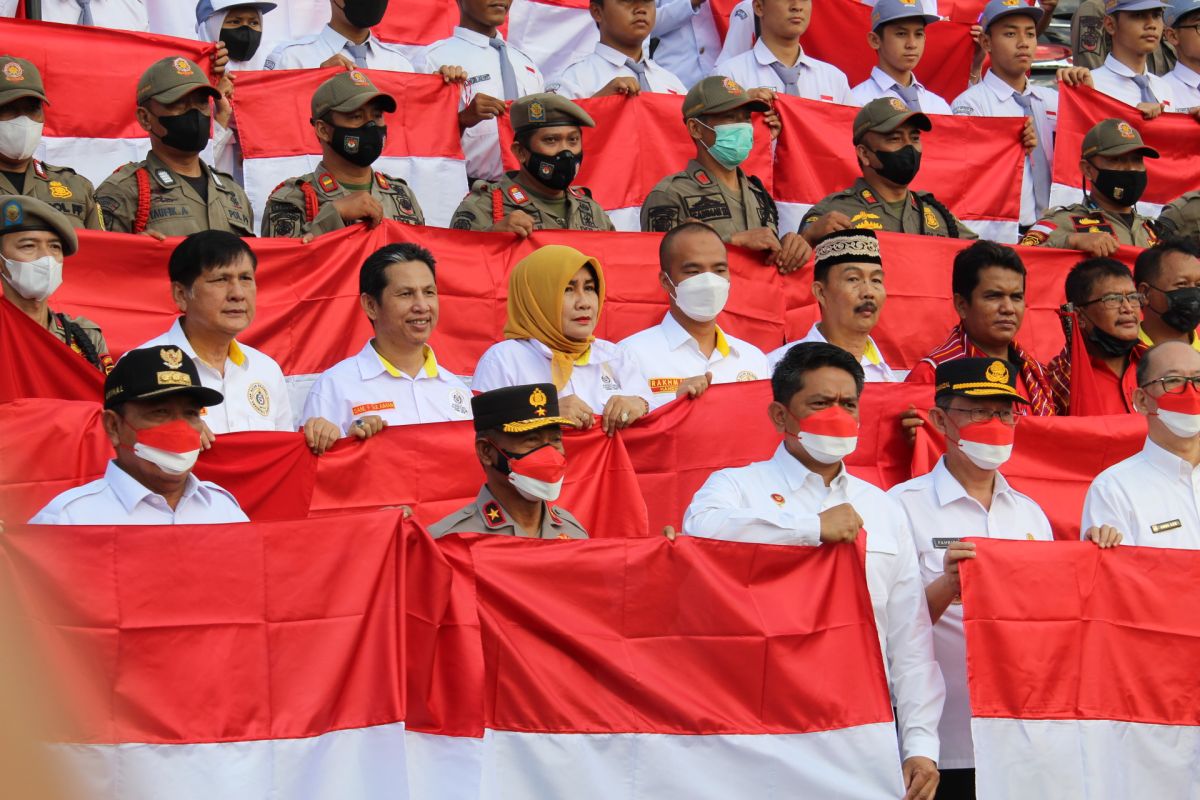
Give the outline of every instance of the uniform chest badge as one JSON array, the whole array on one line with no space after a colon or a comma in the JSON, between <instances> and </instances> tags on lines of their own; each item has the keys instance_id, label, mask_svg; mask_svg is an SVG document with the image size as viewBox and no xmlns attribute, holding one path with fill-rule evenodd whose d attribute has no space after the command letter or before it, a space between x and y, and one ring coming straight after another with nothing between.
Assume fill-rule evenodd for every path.
<instances>
[{"instance_id":1,"label":"uniform chest badge","mask_svg":"<svg viewBox=\"0 0 1200 800\"><path fill-rule=\"evenodd\" d=\"M458 388L450 389L449 398L449 403L452 410L457 414L464 417L468 417L471 415L467 393Z\"/></svg>"},{"instance_id":2,"label":"uniform chest badge","mask_svg":"<svg viewBox=\"0 0 1200 800\"><path fill-rule=\"evenodd\" d=\"M927 205L923 210L925 225L930 229L936 229L940 228L940 222L937 216Z\"/></svg>"},{"instance_id":3,"label":"uniform chest badge","mask_svg":"<svg viewBox=\"0 0 1200 800\"><path fill-rule=\"evenodd\" d=\"M1180 519L1175 519L1173 520L1152 524L1150 527L1152 534L1158 534L1163 533L1183 527Z\"/></svg>"},{"instance_id":4,"label":"uniform chest badge","mask_svg":"<svg viewBox=\"0 0 1200 800\"><path fill-rule=\"evenodd\" d=\"M507 524L507 520L501 508L497 502L493 500L486 502L482 509L484 522L488 528L495 528Z\"/></svg>"},{"instance_id":5,"label":"uniform chest badge","mask_svg":"<svg viewBox=\"0 0 1200 800\"><path fill-rule=\"evenodd\" d=\"M386 191L391 189L390 183L384 175L380 172L376 172L376 181L380 188Z\"/></svg>"},{"instance_id":6,"label":"uniform chest badge","mask_svg":"<svg viewBox=\"0 0 1200 800\"><path fill-rule=\"evenodd\" d=\"M318 178L318 184L322 190L328 193L335 191L339 188L339 185L330 173L323 173Z\"/></svg>"},{"instance_id":7,"label":"uniform chest badge","mask_svg":"<svg viewBox=\"0 0 1200 800\"><path fill-rule=\"evenodd\" d=\"M49 191L52 197L59 199L70 199L73 195L72 191L59 181L50 181L49 186Z\"/></svg>"},{"instance_id":8,"label":"uniform chest badge","mask_svg":"<svg viewBox=\"0 0 1200 800\"><path fill-rule=\"evenodd\" d=\"M738 382L746 382L758 380L757 375L751 371L747 370L743 370L738 373L735 380Z\"/></svg>"},{"instance_id":9,"label":"uniform chest badge","mask_svg":"<svg viewBox=\"0 0 1200 800\"><path fill-rule=\"evenodd\" d=\"M771 498L779 507L783 507L787 501L782 494L778 493L771 494Z\"/></svg>"},{"instance_id":10,"label":"uniform chest badge","mask_svg":"<svg viewBox=\"0 0 1200 800\"><path fill-rule=\"evenodd\" d=\"M873 204L877 204L878 202L873 193L868 189L863 189L860 193L860 195L865 202Z\"/></svg>"},{"instance_id":11,"label":"uniform chest badge","mask_svg":"<svg viewBox=\"0 0 1200 800\"><path fill-rule=\"evenodd\" d=\"M711 185L711 179L704 170L698 170L694 175L695 179L697 183L704 186Z\"/></svg>"},{"instance_id":12,"label":"uniform chest badge","mask_svg":"<svg viewBox=\"0 0 1200 800\"><path fill-rule=\"evenodd\" d=\"M510 186L507 193L514 202L521 204L528 202L528 198L521 189L520 187L514 184L515 185Z\"/></svg>"},{"instance_id":13,"label":"uniform chest badge","mask_svg":"<svg viewBox=\"0 0 1200 800\"><path fill-rule=\"evenodd\" d=\"M1027 533L1026 536L1026 540L1032 541L1036 540L1034 535L1031 533Z\"/></svg>"},{"instance_id":14,"label":"uniform chest badge","mask_svg":"<svg viewBox=\"0 0 1200 800\"><path fill-rule=\"evenodd\" d=\"M858 229L864 229L881 230L885 226L879 221L880 215L865 211L862 211L851 217L851 226Z\"/></svg>"},{"instance_id":15,"label":"uniform chest badge","mask_svg":"<svg viewBox=\"0 0 1200 800\"><path fill-rule=\"evenodd\" d=\"M253 409L262 416L268 416L270 409L270 399L268 389L260 382L254 382L249 388L247 392L247 399Z\"/></svg>"}]
</instances>

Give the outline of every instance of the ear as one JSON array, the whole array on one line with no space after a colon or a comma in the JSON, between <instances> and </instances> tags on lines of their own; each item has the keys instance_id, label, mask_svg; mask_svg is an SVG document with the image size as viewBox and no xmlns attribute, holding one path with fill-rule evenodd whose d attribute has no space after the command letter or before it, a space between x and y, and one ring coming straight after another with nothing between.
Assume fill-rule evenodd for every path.
<instances>
[{"instance_id":1,"label":"ear","mask_svg":"<svg viewBox=\"0 0 1200 800\"><path fill-rule=\"evenodd\" d=\"M1179 43L1179 38L1177 30L1169 26L1165 31L1165 38L1167 42L1173 46L1178 47Z\"/></svg>"},{"instance_id":2,"label":"ear","mask_svg":"<svg viewBox=\"0 0 1200 800\"><path fill-rule=\"evenodd\" d=\"M752 6L753 12L756 16L760 17L764 14L763 8L763 4L762 0L753 0Z\"/></svg>"},{"instance_id":3,"label":"ear","mask_svg":"<svg viewBox=\"0 0 1200 800\"><path fill-rule=\"evenodd\" d=\"M941 408L934 406L929 409L929 417L932 424L937 431L945 436L948 434L947 428L948 416Z\"/></svg>"},{"instance_id":4,"label":"ear","mask_svg":"<svg viewBox=\"0 0 1200 800\"><path fill-rule=\"evenodd\" d=\"M685 124L688 133L691 138L695 140L702 140L704 130L697 120L693 119L688 119Z\"/></svg>"},{"instance_id":5,"label":"ear","mask_svg":"<svg viewBox=\"0 0 1200 800\"><path fill-rule=\"evenodd\" d=\"M312 124L317 138L321 143L332 143L332 131L327 123L322 120L315 120Z\"/></svg>"},{"instance_id":6,"label":"ear","mask_svg":"<svg viewBox=\"0 0 1200 800\"><path fill-rule=\"evenodd\" d=\"M673 296L674 287L671 285L670 279L666 271L660 268L658 275L658 278L660 286L667 294Z\"/></svg>"},{"instance_id":7,"label":"ear","mask_svg":"<svg viewBox=\"0 0 1200 800\"><path fill-rule=\"evenodd\" d=\"M872 168L869 159L869 152L865 144L861 143L855 144L855 153L860 168Z\"/></svg>"},{"instance_id":8,"label":"ear","mask_svg":"<svg viewBox=\"0 0 1200 800\"><path fill-rule=\"evenodd\" d=\"M172 282L171 287L172 297L176 305L181 312L186 314L188 301L190 294L190 289L177 282Z\"/></svg>"},{"instance_id":9,"label":"ear","mask_svg":"<svg viewBox=\"0 0 1200 800\"><path fill-rule=\"evenodd\" d=\"M152 132L152 122L153 116L147 108L143 106L138 106L135 111L135 115L138 125L144 130L148 132Z\"/></svg>"},{"instance_id":10,"label":"ear","mask_svg":"<svg viewBox=\"0 0 1200 800\"><path fill-rule=\"evenodd\" d=\"M1103 26L1105 31L1110 37L1116 33L1116 17L1109 15L1105 15L1103 22Z\"/></svg>"},{"instance_id":11,"label":"ear","mask_svg":"<svg viewBox=\"0 0 1200 800\"><path fill-rule=\"evenodd\" d=\"M786 432L786 422L788 414L786 407L777 401L772 401L769 405L767 410L768 416L775 428L777 432L782 433Z\"/></svg>"},{"instance_id":12,"label":"ear","mask_svg":"<svg viewBox=\"0 0 1200 800\"><path fill-rule=\"evenodd\" d=\"M1094 181L1098 173L1097 168L1087 160L1081 160L1080 165L1080 172L1089 182Z\"/></svg>"},{"instance_id":13,"label":"ear","mask_svg":"<svg viewBox=\"0 0 1200 800\"><path fill-rule=\"evenodd\" d=\"M825 307L825 284L819 281L814 281L811 288L813 296L821 307Z\"/></svg>"},{"instance_id":14,"label":"ear","mask_svg":"<svg viewBox=\"0 0 1200 800\"><path fill-rule=\"evenodd\" d=\"M510 146L510 152L518 162L518 163L523 165L530 155L530 151L519 142L514 139Z\"/></svg>"},{"instance_id":15,"label":"ear","mask_svg":"<svg viewBox=\"0 0 1200 800\"><path fill-rule=\"evenodd\" d=\"M1147 403L1148 395L1142 388L1139 387L1134 389L1132 396L1133 406L1135 412L1145 415L1150 411Z\"/></svg>"},{"instance_id":16,"label":"ear","mask_svg":"<svg viewBox=\"0 0 1200 800\"><path fill-rule=\"evenodd\" d=\"M104 430L115 450L120 445L119 427L120 419L116 412L111 410L103 410L101 419Z\"/></svg>"},{"instance_id":17,"label":"ear","mask_svg":"<svg viewBox=\"0 0 1200 800\"><path fill-rule=\"evenodd\" d=\"M484 439L475 439L475 450L477 458L481 465L486 468L493 466L493 455L495 448L491 443Z\"/></svg>"},{"instance_id":18,"label":"ear","mask_svg":"<svg viewBox=\"0 0 1200 800\"><path fill-rule=\"evenodd\" d=\"M598 27L601 25L602 13L601 6L594 2L590 2L589 5L589 14Z\"/></svg>"},{"instance_id":19,"label":"ear","mask_svg":"<svg viewBox=\"0 0 1200 800\"><path fill-rule=\"evenodd\" d=\"M953 296L953 302L955 310L959 317L960 321L965 319L969 308L969 304L968 299L956 293Z\"/></svg>"},{"instance_id":20,"label":"ear","mask_svg":"<svg viewBox=\"0 0 1200 800\"><path fill-rule=\"evenodd\" d=\"M377 320L379 315L379 307L377 302L374 297L367 293L362 293L359 298L361 308L370 321L374 324Z\"/></svg>"},{"instance_id":21,"label":"ear","mask_svg":"<svg viewBox=\"0 0 1200 800\"><path fill-rule=\"evenodd\" d=\"M992 50L992 45L990 37L985 31L980 37L980 41L982 45L982 48L986 55L990 55Z\"/></svg>"},{"instance_id":22,"label":"ear","mask_svg":"<svg viewBox=\"0 0 1200 800\"><path fill-rule=\"evenodd\" d=\"M878 51L882 44L882 38L874 31L868 31L867 36L867 42L871 49Z\"/></svg>"}]
</instances>

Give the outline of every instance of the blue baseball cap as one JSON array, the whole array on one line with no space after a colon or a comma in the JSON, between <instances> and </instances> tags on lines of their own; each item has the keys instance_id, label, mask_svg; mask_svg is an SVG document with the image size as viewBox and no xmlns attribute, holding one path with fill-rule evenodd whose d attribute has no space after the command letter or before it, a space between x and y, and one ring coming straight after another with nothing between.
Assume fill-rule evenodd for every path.
<instances>
[{"instance_id":1,"label":"blue baseball cap","mask_svg":"<svg viewBox=\"0 0 1200 800\"><path fill-rule=\"evenodd\" d=\"M991 24L1002 17L1019 14L1031 17L1035 22L1040 20L1045 13L1040 7L1028 5L1022 0L990 0L983 9L979 19L979 23L985 31L989 28Z\"/></svg>"},{"instance_id":2,"label":"blue baseball cap","mask_svg":"<svg viewBox=\"0 0 1200 800\"><path fill-rule=\"evenodd\" d=\"M1186 16L1195 12L1200 12L1200 0L1174 0L1167 7L1164 13L1164 22L1167 27L1173 27Z\"/></svg>"},{"instance_id":3,"label":"blue baseball cap","mask_svg":"<svg viewBox=\"0 0 1200 800\"><path fill-rule=\"evenodd\" d=\"M1161 0L1106 0L1105 5L1105 11L1107 15L1111 15L1117 12L1128 11L1137 11L1157 9L1167 9L1167 4Z\"/></svg>"},{"instance_id":4,"label":"blue baseball cap","mask_svg":"<svg viewBox=\"0 0 1200 800\"><path fill-rule=\"evenodd\" d=\"M240 6L250 6L258 9L263 15L277 7L277 3L263 0L199 0L196 6L196 18L198 24L202 24L215 13L226 11L230 8Z\"/></svg>"},{"instance_id":5,"label":"blue baseball cap","mask_svg":"<svg viewBox=\"0 0 1200 800\"><path fill-rule=\"evenodd\" d=\"M939 16L924 13L919 0L877 0L871 15L871 30L876 31L883 25L902 19L921 19L928 25L941 20Z\"/></svg>"}]
</instances>

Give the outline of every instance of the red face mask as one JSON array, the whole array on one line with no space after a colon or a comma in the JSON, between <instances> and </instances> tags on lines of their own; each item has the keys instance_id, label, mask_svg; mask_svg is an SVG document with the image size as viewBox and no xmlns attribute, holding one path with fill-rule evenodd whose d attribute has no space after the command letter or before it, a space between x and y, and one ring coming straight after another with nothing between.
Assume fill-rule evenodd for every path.
<instances>
[{"instance_id":1,"label":"red face mask","mask_svg":"<svg viewBox=\"0 0 1200 800\"><path fill-rule=\"evenodd\" d=\"M530 500L554 501L558 498L565 475L566 463L564 454L551 444L547 443L525 454L518 455L507 452L492 442L504 458L504 465L497 465L501 471L507 470L509 480L520 494Z\"/></svg>"},{"instance_id":2,"label":"red face mask","mask_svg":"<svg viewBox=\"0 0 1200 800\"><path fill-rule=\"evenodd\" d=\"M135 430L136 441L130 449L139 457L156 465L165 472L172 474L182 474L189 471L197 460L201 445L201 433L184 420L174 420L163 424Z\"/></svg>"},{"instance_id":3,"label":"red face mask","mask_svg":"<svg viewBox=\"0 0 1200 800\"><path fill-rule=\"evenodd\" d=\"M856 449L859 430L858 421L842 405L834 405L801 419L790 414L800 427L797 437L807 453L821 463L830 464L837 463Z\"/></svg>"}]
</instances>

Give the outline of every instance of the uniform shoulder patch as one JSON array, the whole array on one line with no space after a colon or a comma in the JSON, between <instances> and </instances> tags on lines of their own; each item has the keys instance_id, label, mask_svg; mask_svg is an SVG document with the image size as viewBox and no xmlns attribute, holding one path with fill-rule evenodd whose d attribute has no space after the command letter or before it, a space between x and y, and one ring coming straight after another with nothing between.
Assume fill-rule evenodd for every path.
<instances>
[{"instance_id":1,"label":"uniform shoulder patch","mask_svg":"<svg viewBox=\"0 0 1200 800\"><path fill-rule=\"evenodd\" d=\"M1079 51L1098 54L1103 35L1103 23L1101 18L1089 16L1079 18Z\"/></svg>"},{"instance_id":2,"label":"uniform shoulder patch","mask_svg":"<svg viewBox=\"0 0 1200 800\"><path fill-rule=\"evenodd\" d=\"M495 500L491 500L484 504L481 510L485 524L490 530L504 525L508 522L501 506Z\"/></svg>"},{"instance_id":3,"label":"uniform shoulder patch","mask_svg":"<svg viewBox=\"0 0 1200 800\"><path fill-rule=\"evenodd\" d=\"M529 202L529 198L521 188L519 185L514 184L507 188L506 194L512 201L518 204L524 204Z\"/></svg>"},{"instance_id":4,"label":"uniform shoulder patch","mask_svg":"<svg viewBox=\"0 0 1200 800\"><path fill-rule=\"evenodd\" d=\"M879 202L873 193L869 188L863 188L858 194L862 200L870 204L878 204Z\"/></svg>"},{"instance_id":5,"label":"uniform shoulder patch","mask_svg":"<svg viewBox=\"0 0 1200 800\"><path fill-rule=\"evenodd\" d=\"M326 172L320 174L316 179L317 184L324 192L332 192L337 191L340 187L335 178L330 173Z\"/></svg>"},{"instance_id":6,"label":"uniform shoulder patch","mask_svg":"<svg viewBox=\"0 0 1200 800\"><path fill-rule=\"evenodd\" d=\"M707 186L712 184L712 181L705 170L699 169L692 175L697 183L703 186Z\"/></svg>"},{"instance_id":7,"label":"uniform shoulder patch","mask_svg":"<svg viewBox=\"0 0 1200 800\"><path fill-rule=\"evenodd\" d=\"M674 205L651 207L647 212L647 231L666 233L679 225L679 209Z\"/></svg>"}]
</instances>

